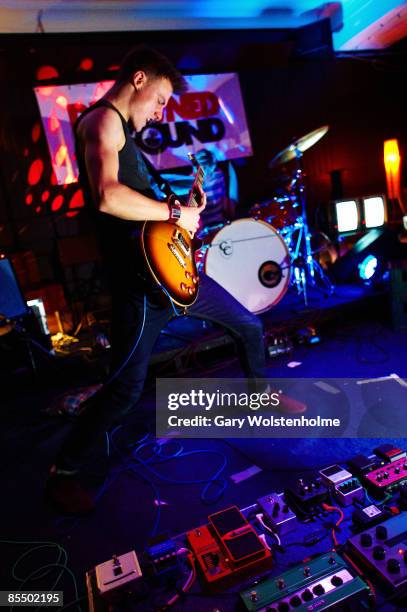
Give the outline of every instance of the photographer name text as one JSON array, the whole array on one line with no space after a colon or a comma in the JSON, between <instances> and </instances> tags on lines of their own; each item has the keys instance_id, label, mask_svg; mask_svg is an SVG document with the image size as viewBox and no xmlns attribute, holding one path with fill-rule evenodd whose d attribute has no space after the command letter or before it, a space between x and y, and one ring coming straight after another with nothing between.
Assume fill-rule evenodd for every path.
<instances>
[{"instance_id":1,"label":"photographer name text","mask_svg":"<svg viewBox=\"0 0 407 612\"><path fill-rule=\"evenodd\" d=\"M237 428L241 430L245 427L258 428L299 427L341 427L341 422L339 418L324 418L318 415L312 418L306 417L302 415L298 417L288 417L282 416L276 417L273 415L268 416L258 415L247 415L243 417L226 417L223 415L219 415L212 417L197 415L189 418L179 417L175 415L168 416L168 426L172 428L199 428L203 427L210 428L214 427L218 428Z\"/></svg>"}]
</instances>

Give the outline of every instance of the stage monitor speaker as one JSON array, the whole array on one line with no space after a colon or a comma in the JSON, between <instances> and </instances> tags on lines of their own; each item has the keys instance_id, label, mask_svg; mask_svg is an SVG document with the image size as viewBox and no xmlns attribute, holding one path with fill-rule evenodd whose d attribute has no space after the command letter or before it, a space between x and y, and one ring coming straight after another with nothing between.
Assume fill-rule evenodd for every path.
<instances>
[{"instance_id":1,"label":"stage monitor speaker","mask_svg":"<svg viewBox=\"0 0 407 612\"><path fill-rule=\"evenodd\" d=\"M14 319L27 315L28 309L24 297L22 293L12 265L9 259L3 256L0 256L0 315L2 315L8 319Z\"/></svg>"}]
</instances>

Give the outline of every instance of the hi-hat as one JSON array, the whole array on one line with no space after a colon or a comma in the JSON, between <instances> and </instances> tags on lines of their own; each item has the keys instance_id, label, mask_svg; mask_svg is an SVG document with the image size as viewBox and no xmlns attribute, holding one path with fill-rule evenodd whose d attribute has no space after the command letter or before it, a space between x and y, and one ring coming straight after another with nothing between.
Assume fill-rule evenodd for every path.
<instances>
[{"instance_id":1,"label":"hi-hat","mask_svg":"<svg viewBox=\"0 0 407 612\"><path fill-rule=\"evenodd\" d=\"M317 129L294 141L287 147L278 153L269 163L269 168L275 167L281 164L286 163L297 157L299 153L302 153L311 147L327 133L330 126L326 125Z\"/></svg>"}]
</instances>

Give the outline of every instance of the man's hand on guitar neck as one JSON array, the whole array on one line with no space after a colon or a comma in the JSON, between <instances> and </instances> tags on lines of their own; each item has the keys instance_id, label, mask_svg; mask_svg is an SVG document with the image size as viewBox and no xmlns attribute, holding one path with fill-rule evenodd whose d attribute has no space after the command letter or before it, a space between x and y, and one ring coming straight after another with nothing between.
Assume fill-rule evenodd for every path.
<instances>
[{"instance_id":1,"label":"man's hand on guitar neck","mask_svg":"<svg viewBox=\"0 0 407 612\"><path fill-rule=\"evenodd\" d=\"M180 227L184 229L194 235L199 227L200 215L205 208L206 204L206 195L203 190L199 186L200 195L202 204L198 207L186 206L181 206L181 215L179 219L176 224Z\"/></svg>"}]
</instances>

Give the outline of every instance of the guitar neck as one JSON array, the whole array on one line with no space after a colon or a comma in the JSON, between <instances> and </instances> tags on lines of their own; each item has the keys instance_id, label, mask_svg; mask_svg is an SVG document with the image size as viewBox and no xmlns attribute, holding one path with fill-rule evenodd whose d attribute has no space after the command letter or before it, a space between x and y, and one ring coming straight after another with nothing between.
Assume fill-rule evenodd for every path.
<instances>
[{"instance_id":1,"label":"guitar neck","mask_svg":"<svg viewBox=\"0 0 407 612\"><path fill-rule=\"evenodd\" d=\"M188 198L187 206L197 207L201 204L200 199L201 197L199 189L202 186L204 178L204 172L202 168L198 165L197 173L196 174L193 185Z\"/></svg>"}]
</instances>

